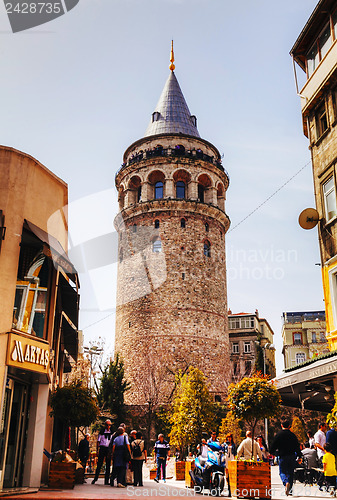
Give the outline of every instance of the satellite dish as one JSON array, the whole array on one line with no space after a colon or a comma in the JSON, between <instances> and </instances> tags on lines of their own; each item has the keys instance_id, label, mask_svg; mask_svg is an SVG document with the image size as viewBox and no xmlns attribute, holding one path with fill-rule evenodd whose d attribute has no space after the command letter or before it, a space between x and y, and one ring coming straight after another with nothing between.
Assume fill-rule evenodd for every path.
<instances>
[{"instance_id":1,"label":"satellite dish","mask_svg":"<svg viewBox=\"0 0 337 500\"><path fill-rule=\"evenodd\" d=\"M319 220L319 215L316 209L312 208L308 208L304 210L303 210L299 216L299 224L302 228L307 230L310 229L314 228L317 224Z\"/></svg>"}]
</instances>

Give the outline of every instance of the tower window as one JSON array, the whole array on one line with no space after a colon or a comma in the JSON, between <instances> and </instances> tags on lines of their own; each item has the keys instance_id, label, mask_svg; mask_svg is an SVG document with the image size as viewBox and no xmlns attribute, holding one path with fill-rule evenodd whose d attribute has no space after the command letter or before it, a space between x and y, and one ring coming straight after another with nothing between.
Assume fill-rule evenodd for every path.
<instances>
[{"instance_id":1,"label":"tower window","mask_svg":"<svg viewBox=\"0 0 337 500\"><path fill-rule=\"evenodd\" d=\"M155 220L155 228L158 229L160 225L160 224L159 220Z\"/></svg>"},{"instance_id":2,"label":"tower window","mask_svg":"<svg viewBox=\"0 0 337 500\"><path fill-rule=\"evenodd\" d=\"M152 122L159 121L160 117L160 113L159 112L155 112L153 113L152 114Z\"/></svg>"},{"instance_id":3,"label":"tower window","mask_svg":"<svg viewBox=\"0 0 337 500\"><path fill-rule=\"evenodd\" d=\"M136 233L137 231L137 226L135 223L133 226L133 233Z\"/></svg>"},{"instance_id":4,"label":"tower window","mask_svg":"<svg viewBox=\"0 0 337 500\"><path fill-rule=\"evenodd\" d=\"M198 185L198 200L203 203L204 203L204 199L205 187L203 185L199 184Z\"/></svg>"},{"instance_id":5,"label":"tower window","mask_svg":"<svg viewBox=\"0 0 337 500\"><path fill-rule=\"evenodd\" d=\"M155 187L155 199L162 199L163 197L163 182L159 181L160 182L156 182Z\"/></svg>"},{"instance_id":6,"label":"tower window","mask_svg":"<svg viewBox=\"0 0 337 500\"><path fill-rule=\"evenodd\" d=\"M211 246L209 241L207 239L204 243L204 255L207 257L211 257Z\"/></svg>"},{"instance_id":7,"label":"tower window","mask_svg":"<svg viewBox=\"0 0 337 500\"><path fill-rule=\"evenodd\" d=\"M178 181L176 184L176 198L183 199L185 198L185 190L186 192L185 183L182 181Z\"/></svg>"},{"instance_id":8,"label":"tower window","mask_svg":"<svg viewBox=\"0 0 337 500\"><path fill-rule=\"evenodd\" d=\"M183 217L180 222L181 222L181 228L185 228L186 226L186 221Z\"/></svg>"},{"instance_id":9,"label":"tower window","mask_svg":"<svg viewBox=\"0 0 337 500\"><path fill-rule=\"evenodd\" d=\"M160 239L156 239L155 241L154 239L152 250L155 253L160 253L162 250L162 244Z\"/></svg>"},{"instance_id":10,"label":"tower window","mask_svg":"<svg viewBox=\"0 0 337 500\"><path fill-rule=\"evenodd\" d=\"M209 225L206 221L205 226L205 231L208 232L209 232Z\"/></svg>"},{"instance_id":11,"label":"tower window","mask_svg":"<svg viewBox=\"0 0 337 500\"><path fill-rule=\"evenodd\" d=\"M183 271L182 276L183 281L185 278L185 273Z\"/></svg>"}]
</instances>

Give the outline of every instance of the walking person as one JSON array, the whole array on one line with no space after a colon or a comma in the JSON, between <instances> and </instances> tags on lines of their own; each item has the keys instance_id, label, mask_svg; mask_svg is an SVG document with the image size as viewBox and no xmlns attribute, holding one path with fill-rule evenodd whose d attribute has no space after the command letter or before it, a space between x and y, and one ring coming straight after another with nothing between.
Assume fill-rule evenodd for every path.
<instances>
[{"instance_id":1,"label":"walking person","mask_svg":"<svg viewBox=\"0 0 337 500\"><path fill-rule=\"evenodd\" d=\"M157 471L156 476L154 480L155 482L159 483L160 478L160 474L161 470L164 483L166 482L166 460L169 460L170 456L170 447L168 441L165 440L163 434L158 434L158 441L156 441L154 450L156 459L157 467Z\"/></svg>"},{"instance_id":2,"label":"walking person","mask_svg":"<svg viewBox=\"0 0 337 500\"><path fill-rule=\"evenodd\" d=\"M97 443L97 449L98 459L94 479L92 480L92 484L95 484L98 479L104 460L105 459L106 468L105 473L105 479L104 483L105 485L109 484L111 457L109 446L112 434L111 427L111 422L108 418L105 423L105 427L101 431L98 436Z\"/></svg>"},{"instance_id":3,"label":"walking person","mask_svg":"<svg viewBox=\"0 0 337 500\"><path fill-rule=\"evenodd\" d=\"M317 451L318 461L321 466L322 464L322 460L323 456L325 453L324 446L326 442L326 436L325 434L327 429L327 425L326 422L322 421L319 425L319 430L315 433L314 438L314 444Z\"/></svg>"},{"instance_id":4,"label":"walking person","mask_svg":"<svg viewBox=\"0 0 337 500\"><path fill-rule=\"evenodd\" d=\"M131 457L131 451L129 442L128 437L123 427L119 427L117 431L117 437L114 439L112 449L112 456L114 465L114 469L116 473L117 477L117 487L123 488L126 487L126 470L127 464ZM113 480L109 482L112 487L114 484Z\"/></svg>"},{"instance_id":5,"label":"walking person","mask_svg":"<svg viewBox=\"0 0 337 500\"><path fill-rule=\"evenodd\" d=\"M269 453L267 445L263 436L262 435L258 435L256 439L260 447L261 453L262 451L262 456L263 462L269 462Z\"/></svg>"},{"instance_id":6,"label":"walking person","mask_svg":"<svg viewBox=\"0 0 337 500\"><path fill-rule=\"evenodd\" d=\"M262 462L262 453L258 444L256 440L255 439L253 443L252 437L252 433L249 429L246 433L246 439L243 440L240 444L237 451L237 456L238 460L241 456L243 456L245 460L250 460L252 458L252 454L255 459L259 457Z\"/></svg>"},{"instance_id":7,"label":"walking person","mask_svg":"<svg viewBox=\"0 0 337 500\"><path fill-rule=\"evenodd\" d=\"M236 453L236 448L233 437L233 434L227 434L226 436L225 451L226 464L225 473L227 483L228 491L228 496L231 497L231 491L229 477L228 462L232 461L235 459Z\"/></svg>"},{"instance_id":8,"label":"walking person","mask_svg":"<svg viewBox=\"0 0 337 500\"><path fill-rule=\"evenodd\" d=\"M79 460L85 471L86 465L89 458L90 447L89 446L90 435L88 432L83 439L80 442L78 446L78 456Z\"/></svg>"},{"instance_id":9,"label":"walking person","mask_svg":"<svg viewBox=\"0 0 337 500\"><path fill-rule=\"evenodd\" d=\"M283 484L285 487L285 493L287 496L292 493L294 470L296 466L296 458L298 458L300 464L302 456L298 440L295 434L290 431L291 423L288 419L281 423L282 430L276 434L274 441L271 446L270 453L279 457L279 474Z\"/></svg>"},{"instance_id":10,"label":"walking person","mask_svg":"<svg viewBox=\"0 0 337 500\"><path fill-rule=\"evenodd\" d=\"M327 442L324 446L325 453L322 458L324 474L324 478L326 483L327 490L331 489L330 494L334 495L336 491L336 483L337 475L335 457L332 452L332 446Z\"/></svg>"},{"instance_id":11,"label":"walking person","mask_svg":"<svg viewBox=\"0 0 337 500\"><path fill-rule=\"evenodd\" d=\"M133 484L135 486L143 486L143 477L142 475L143 463L147 461L147 453L145 447L145 443L142 437L142 433L137 431L135 438L131 444L132 461L131 460L134 477Z\"/></svg>"},{"instance_id":12,"label":"walking person","mask_svg":"<svg viewBox=\"0 0 337 500\"><path fill-rule=\"evenodd\" d=\"M330 427L326 434L326 443L329 443L331 447L331 452L337 459L337 432L333 426L331 425L328 426Z\"/></svg>"}]
</instances>

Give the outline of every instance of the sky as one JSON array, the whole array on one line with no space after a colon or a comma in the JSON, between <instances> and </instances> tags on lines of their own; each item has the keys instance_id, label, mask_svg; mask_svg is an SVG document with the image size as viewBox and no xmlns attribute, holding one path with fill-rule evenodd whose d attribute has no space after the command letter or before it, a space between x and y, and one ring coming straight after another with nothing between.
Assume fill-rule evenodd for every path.
<instances>
[{"instance_id":1,"label":"sky","mask_svg":"<svg viewBox=\"0 0 337 500\"><path fill-rule=\"evenodd\" d=\"M80 0L76 7L64 15L44 25L13 34L6 14L4 3L0 4L1 117L0 122L0 143L23 151L33 156L69 184L69 254L80 272L81 292L80 328L84 331L85 345L104 337L106 353L112 352L115 326L116 235L112 234L113 250L104 246L104 236L114 233L113 220L118 211L114 179L127 146L143 136L169 73L170 43L174 40L176 74L191 113L197 116L200 136L215 145L224 156L223 163L230 176L230 185L227 192L226 211L232 221L227 237L228 304L233 313L259 311L260 316L267 319L274 331L278 375L283 371L281 328L283 311L324 310L317 228L307 232L298 226L298 216L303 209L314 205L311 164L307 138L303 135L299 97L296 93L292 60L288 53L316 5L316 0L243 0L239 2L218 0ZM103 243L88 262L79 257L84 244L96 238ZM300 84L304 83L304 73L298 68Z\"/></svg>"}]
</instances>

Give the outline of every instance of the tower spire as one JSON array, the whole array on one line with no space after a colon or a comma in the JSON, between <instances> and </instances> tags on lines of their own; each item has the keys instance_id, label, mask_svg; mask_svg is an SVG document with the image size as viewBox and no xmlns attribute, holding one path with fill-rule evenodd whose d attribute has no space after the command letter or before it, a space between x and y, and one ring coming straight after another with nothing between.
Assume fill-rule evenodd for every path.
<instances>
[{"instance_id":1,"label":"tower spire","mask_svg":"<svg viewBox=\"0 0 337 500\"><path fill-rule=\"evenodd\" d=\"M174 58L173 41L172 39L171 44L171 48L170 59L171 65L170 63L169 69L172 71L174 71L175 67L174 62L175 59Z\"/></svg>"}]
</instances>

